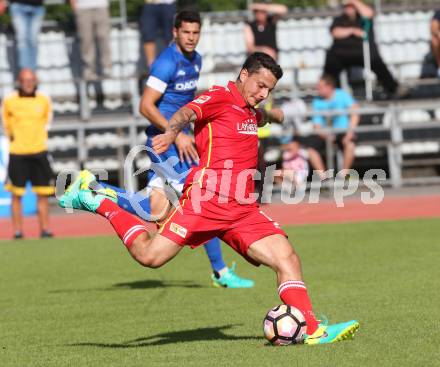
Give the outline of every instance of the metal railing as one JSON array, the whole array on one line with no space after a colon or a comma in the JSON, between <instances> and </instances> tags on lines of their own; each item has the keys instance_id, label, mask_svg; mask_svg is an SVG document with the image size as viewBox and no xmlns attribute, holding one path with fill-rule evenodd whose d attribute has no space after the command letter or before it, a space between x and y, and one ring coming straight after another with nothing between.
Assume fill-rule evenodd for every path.
<instances>
[{"instance_id":1,"label":"metal railing","mask_svg":"<svg viewBox=\"0 0 440 367\"><path fill-rule=\"evenodd\" d=\"M381 137L358 142L357 146L370 146L385 149L386 153L386 164L390 176L381 184L397 188L407 185L440 183L440 176L436 175L421 177L404 177L403 172L408 163L402 148L408 143L416 143L437 142L440 149L440 122L434 119L421 123L402 123L400 116L404 111L421 110L435 110L438 106L433 103L420 103L412 106L393 103L386 107L376 107L360 108L355 112L363 116L381 114L387 117L387 124L367 126L358 126L354 131L360 136L365 133L382 133ZM103 121L86 123L59 122L53 125L50 131L51 137L75 134L75 153L63 158L57 156L61 156L61 151L57 150L52 151L55 163L63 161L75 161L77 169L85 167L92 161L103 156L92 154L98 147L88 144L87 137L92 133L97 133L112 130L117 136L117 144L110 146L113 150L113 155L104 157L115 159L118 163L118 174L119 184L130 181L130 189L137 190L136 180L132 180L135 167L131 167L130 172L123 172L126 151L137 145L144 143L143 139L139 139L139 131L148 126L148 122L144 119L133 117L125 117L121 120ZM341 169L334 164L336 149L329 138L326 143L327 169ZM416 166L428 165L440 167L440 150L428 157L417 158ZM404 134L409 131L430 132L435 131L434 136L406 139ZM349 111L320 111L319 114L327 119L350 112ZM315 113L309 110L307 113L295 115L309 120ZM332 133L340 133L345 130L325 128L325 131ZM148 165L148 161L139 157L137 165Z\"/></svg>"},{"instance_id":2,"label":"metal railing","mask_svg":"<svg viewBox=\"0 0 440 367\"><path fill-rule=\"evenodd\" d=\"M82 78L74 77L69 80L47 81L47 83L71 83L75 84L79 99L79 110L81 119L85 120L89 120L91 116L91 111L89 107L89 98L87 92L87 84ZM293 81L290 80L286 82L280 81L285 86L290 86L300 90L307 89L309 85L299 82L299 76L303 71L312 70L317 70L322 68L322 66L311 66L301 67L291 66L285 71L293 70ZM140 97L136 85L136 79L140 76L136 73L130 77L122 77L118 79L121 83L125 83L126 89L131 92L132 100L132 113L137 115L137 103ZM118 47L121 58L120 62L123 68L131 63L127 59L125 50L127 38L123 33L120 33L117 40ZM418 61L415 60L410 62L406 62L390 63L390 66L398 70L399 75L401 70L405 65L414 64ZM11 83L6 80L0 80L0 89L5 88L10 89ZM7 48L11 48L13 44L12 40L6 40L6 44L0 44L0 50ZM210 35L209 23L210 15L207 16L208 21L204 23L207 28L204 32L206 38ZM67 47L71 48L74 41L73 37L65 37ZM210 80L215 80L216 75L215 71L211 72L201 74L208 75ZM209 59L213 57L213 52L208 52L205 59L205 65L209 63ZM125 0L120 0L121 8L121 14L125 14ZM127 25L125 15L120 23L123 30ZM234 68L240 65L231 65L231 75L233 75ZM50 3L59 3L59 0L54 0ZM243 54L243 61L246 55ZM300 23L297 28L301 28ZM67 67L72 65L65 65Z\"/></svg>"},{"instance_id":3,"label":"metal railing","mask_svg":"<svg viewBox=\"0 0 440 367\"><path fill-rule=\"evenodd\" d=\"M440 182L440 176L404 178L402 173L404 168L405 159L402 149L405 143L430 142L435 142L439 143L439 149L436 155L440 158L440 121L433 119L427 122L402 123L400 116L404 111L425 110L433 111L437 109L438 105L432 102L423 102L412 105L397 103L392 103L385 107L370 107L357 109L355 113L362 116L382 114L384 117L387 116L387 123L383 123L379 125L359 126L355 129L355 133L360 136L364 133L381 133L385 136L389 135L391 138L373 139L358 143L358 146L364 145L385 148L387 152L389 176L385 183L395 188L401 187L408 184L432 183L436 183ZM325 117L327 121L327 125L331 126L331 118L337 116L350 114L350 111L345 110L334 111L320 111L318 113L310 111L304 114L299 114L295 117L310 118L318 114ZM326 143L326 157L327 169L341 169L334 166L335 147L331 140L328 136ZM438 133L431 137L427 138L417 138L405 139L403 133L411 130L420 132L436 130ZM418 165L422 165L425 162L433 165L440 166L440 159L423 159L418 159ZM344 133L345 129L334 129L327 127L323 131L333 134Z\"/></svg>"},{"instance_id":4,"label":"metal railing","mask_svg":"<svg viewBox=\"0 0 440 367\"><path fill-rule=\"evenodd\" d=\"M383 137L358 143L359 146L365 145L383 148L387 153L387 163L389 175L384 184L396 188L411 184L432 183L440 182L439 176L405 178L402 173L404 169L405 157L402 151L402 146L407 143L432 141L440 144L440 122L435 120L422 123L401 123L399 115L405 111L424 109L434 110L437 106L432 103L426 103L413 106L405 106L398 104L391 104L387 107L375 107L361 108L355 112L361 115L383 114L387 116L388 123L375 126L358 126L355 131L360 137L364 133L383 133ZM90 152L97 147L87 144L87 136L91 134L112 129L118 137L117 147L113 146L116 152L113 156L119 163L118 177L121 185L131 175L134 169L128 173L123 171L125 155L125 151L140 143L138 137L139 131L149 124L146 120L128 116L121 121L80 123L60 122L52 126L50 135L65 135L74 133L76 142L75 147L77 153L65 159L74 160L79 168L85 167L90 160L98 158ZM429 138L404 139L404 133L410 130L431 131L435 129L439 133ZM327 169L337 169L334 164L335 148L329 139L326 145ZM348 111L321 111L318 113L329 119L335 116L348 113ZM309 118L317 114L310 111L297 117ZM440 161L430 158L425 163L435 165L440 165ZM344 130L326 128L327 132L336 133L343 132ZM57 152L53 151L55 163L57 160ZM421 165L423 159L419 159ZM134 185L131 189L137 189Z\"/></svg>"}]
</instances>

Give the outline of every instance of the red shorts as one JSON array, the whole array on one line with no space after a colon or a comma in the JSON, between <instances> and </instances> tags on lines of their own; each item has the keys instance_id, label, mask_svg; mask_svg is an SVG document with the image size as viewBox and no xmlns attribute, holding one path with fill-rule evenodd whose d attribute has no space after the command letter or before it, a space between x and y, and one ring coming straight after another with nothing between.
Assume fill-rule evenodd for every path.
<instances>
[{"instance_id":1,"label":"red shorts","mask_svg":"<svg viewBox=\"0 0 440 367\"><path fill-rule=\"evenodd\" d=\"M194 248L204 244L215 236L222 240L251 263L256 266L260 265L247 256L248 249L256 241L271 235L280 234L287 237L284 231L280 228L279 224L264 214L256 203L252 204L240 204L235 201L224 203L219 203L219 196L215 195L208 201L198 201L192 196L191 187L185 191L180 200L180 208L173 211L158 231L161 235L182 246L188 245Z\"/></svg>"}]
</instances>

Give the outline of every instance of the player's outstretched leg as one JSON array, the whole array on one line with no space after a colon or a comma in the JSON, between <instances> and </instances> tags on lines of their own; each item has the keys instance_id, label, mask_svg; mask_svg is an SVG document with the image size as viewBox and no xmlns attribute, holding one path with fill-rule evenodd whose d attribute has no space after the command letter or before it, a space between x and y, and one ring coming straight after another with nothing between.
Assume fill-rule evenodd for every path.
<instances>
[{"instance_id":1,"label":"player's outstretched leg","mask_svg":"<svg viewBox=\"0 0 440 367\"><path fill-rule=\"evenodd\" d=\"M142 219L148 221L152 221L155 219L151 214L151 207L150 194L147 193L147 190L143 190L138 192L128 192L124 189L111 185L105 182L99 181L98 184L99 185L96 191L104 190L111 191L114 196L116 197L118 206L130 213L136 215Z\"/></svg>"},{"instance_id":2,"label":"player's outstretched leg","mask_svg":"<svg viewBox=\"0 0 440 367\"><path fill-rule=\"evenodd\" d=\"M89 189L97 193L107 196L119 206L128 212L134 214L147 221L152 221L150 197L142 192L133 193L97 180L96 176L91 172L87 170L83 170L79 174L74 182L75 184L78 180L81 189L85 190Z\"/></svg>"},{"instance_id":3,"label":"player's outstretched leg","mask_svg":"<svg viewBox=\"0 0 440 367\"><path fill-rule=\"evenodd\" d=\"M128 212L136 215L142 219L152 221L150 198L140 193L129 193L124 190L99 181L94 174L87 170L82 170L72 184L67 190L60 200L60 205L64 207L70 202L75 205L67 205L69 207L73 207L77 209L87 209L81 206L75 196L78 189L89 190L105 196L116 203L122 208ZM213 286L227 288L250 288L254 286L254 281L243 278L236 274L234 265L230 268L227 267L223 260L219 238L214 238L204 246L213 270L211 277ZM164 202L165 194L157 191L151 193L155 196L152 200L155 208L155 218L159 212L168 212L169 206L168 201Z\"/></svg>"},{"instance_id":4,"label":"player's outstretched leg","mask_svg":"<svg viewBox=\"0 0 440 367\"><path fill-rule=\"evenodd\" d=\"M82 170L73 183L79 182L79 187L84 190L88 189L92 191L106 196L128 212L137 216L146 221L159 223L165 219L172 207L165 193L161 189L151 188L147 194L147 190L143 190L139 192L133 193L97 180L96 176L91 172L87 170Z\"/></svg>"},{"instance_id":5,"label":"player's outstretched leg","mask_svg":"<svg viewBox=\"0 0 440 367\"><path fill-rule=\"evenodd\" d=\"M113 227L115 231L133 258L142 265L147 267L154 268L160 267L175 256L180 251L182 247L170 240L160 235L157 235L151 238L142 222L129 213L128 213L117 205L114 198L111 200L108 196L89 190L81 189L80 180L75 180L69 187L59 201L61 207L69 207L89 211L100 215L107 219Z\"/></svg>"},{"instance_id":6,"label":"player's outstretched leg","mask_svg":"<svg viewBox=\"0 0 440 367\"><path fill-rule=\"evenodd\" d=\"M222 256L220 240L217 238L212 238L208 243L204 245L206 252L211 264L213 270L212 279L212 283L214 287L235 288L250 288L254 286L254 282L251 280L239 277L235 272L235 262L230 269L225 264Z\"/></svg>"},{"instance_id":7,"label":"player's outstretched leg","mask_svg":"<svg viewBox=\"0 0 440 367\"><path fill-rule=\"evenodd\" d=\"M303 313L307 324L307 329L304 344L317 344L330 343L352 338L359 327L359 323L354 320L341 323L328 325L319 323L315 317L307 290L302 278L302 273L300 260L293 248L285 237L279 234L275 234L264 238L253 243L248 250L247 255L256 262L271 267L277 274L279 296L284 303L297 308Z\"/></svg>"}]
</instances>

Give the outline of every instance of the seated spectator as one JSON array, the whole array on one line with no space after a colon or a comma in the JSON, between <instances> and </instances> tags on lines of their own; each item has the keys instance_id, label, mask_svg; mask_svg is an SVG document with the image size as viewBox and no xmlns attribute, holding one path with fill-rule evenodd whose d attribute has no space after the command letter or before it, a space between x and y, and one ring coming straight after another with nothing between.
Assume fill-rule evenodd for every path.
<instances>
[{"instance_id":1,"label":"seated spectator","mask_svg":"<svg viewBox=\"0 0 440 367\"><path fill-rule=\"evenodd\" d=\"M23 236L23 231L21 199L25 192L26 182L31 181L32 189L38 196L38 214L41 237L53 237L49 229L49 211L48 196L54 195L53 174L49 163L47 150L48 128L52 118L52 106L49 98L37 91L37 80L34 72L30 69L24 69L19 73L18 82L18 90L5 98L2 107L2 116L5 134L10 140L10 152L8 170L8 181L4 188L12 193L12 220L15 233L14 238L20 240Z\"/></svg>"},{"instance_id":2,"label":"seated spectator","mask_svg":"<svg viewBox=\"0 0 440 367\"><path fill-rule=\"evenodd\" d=\"M308 127L310 124L305 123L305 116L307 112L307 107L305 103L302 99L294 99L282 104L281 108L284 114L284 122L282 126L282 134L280 138L282 157L281 169L275 172L282 180L286 179L293 184L295 188L301 187L306 183L309 171L307 152L302 145L305 135L309 135Z\"/></svg>"},{"instance_id":3,"label":"seated spectator","mask_svg":"<svg viewBox=\"0 0 440 367\"><path fill-rule=\"evenodd\" d=\"M275 171L276 175L283 179L285 179L293 184L295 188L303 187L306 183L309 172L309 168L307 156L307 151L301 147L300 142L294 139L291 143L285 144L281 146L282 152L282 162L281 169Z\"/></svg>"},{"instance_id":4,"label":"seated spectator","mask_svg":"<svg viewBox=\"0 0 440 367\"><path fill-rule=\"evenodd\" d=\"M373 9L359 0L347 0L343 6L343 13L335 18L330 28L331 34L333 38L333 43L331 47L327 52L324 69L324 73L332 75L339 86L339 78L341 71L353 66L364 66L363 39L365 33L364 29L368 29L368 36L372 71L377 75L377 78L391 97L401 97L407 92L402 88L398 88L398 84L383 61L379 53L375 40L372 20L374 15ZM367 22L371 22L368 28Z\"/></svg>"},{"instance_id":5,"label":"seated spectator","mask_svg":"<svg viewBox=\"0 0 440 367\"><path fill-rule=\"evenodd\" d=\"M254 20L246 24L244 29L245 35L245 41L248 55L257 52L262 52L267 54L276 60L278 55L278 49L276 37L276 24L278 20L283 14L287 13L288 9L285 5L275 4L269 4L261 2L251 4L249 8L254 14ZM270 135L270 126L268 125L258 128L259 145L258 160L258 170L263 178L266 170L266 162L264 157L264 153L267 148L268 142ZM263 192L263 181L256 181L256 189L259 194L260 200ZM269 96L266 102L265 108L271 108L272 102L272 96Z\"/></svg>"},{"instance_id":6,"label":"seated spectator","mask_svg":"<svg viewBox=\"0 0 440 367\"><path fill-rule=\"evenodd\" d=\"M278 49L276 37L276 22L281 16L287 13L288 9L285 5L261 3L254 3L250 5L250 10L252 10L254 15L254 20L246 24L244 29L245 35L245 41L248 55L256 52L263 52L269 55L276 60L277 59Z\"/></svg>"},{"instance_id":7,"label":"seated spectator","mask_svg":"<svg viewBox=\"0 0 440 367\"><path fill-rule=\"evenodd\" d=\"M431 21L431 46L433 55L436 63L437 69L437 75L440 79L440 10L437 10L434 15Z\"/></svg>"},{"instance_id":8,"label":"seated spectator","mask_svg":"<svg viewBox=\"0 0 440 367\"><path fill-rule=\"evenodd\" d=\"M43 19L45 14L45 9L43 5L43 0L9 0L9 9L17 43L18 69L29 68L36 71L37 65L38 37ZM5 9L7 4L6 0L0 0L0 15Z\"/></svg>"},{"instance_id":9,"label":"seated spectator","mask_svg":"<svg viewBox=\"0 0 440 367\"><path fill-rule=\"evenodd\" d=\"M360 118L356 111L358 105L351 95L342 89L336 88L336 84L334 78L330 75L324 74L319 81L317 87L318 96L312 101L312 108L313 112L326 111L334 111L349 110L349 113L330 117L331 125L327 126L326 117L316 114L312 118L316 135L309 137L307 143L310 163L313 169L317 170L321 178L325 178L324 172L326 169L322 158L320 152L325 151L326 139L330 139L336 143L343 152L343 168L340 174L343 178L346 176L354 161L354 156L356 136L354 131L359 122ZM336 129L343 129L346 131L334 134L330 134L322 129L328 127Z\"/></svg>"},{"instance_id":10,"label":"seated spectator","mask_svg":"<svg viewBox=\"0 0 440 367\"><path fill-rule=\"evenodd\" d=\"M101 72L104 77L111 77L112 65L110 46L110 38L111 26L109 10L109 0L70 0L71 7L75 15L77 30L80 42L80 49L83 66L83 79L90 81L98 80L98 75L96 71L96 46L99 48ZM95 43L95 37L97 41L97 46Z\"/></svg>"},{"instance_id":11,"label":"seated spectator","mask_svg":"<svg viewBox=\"0 0 440 367\"><path fill-rule=\"evenodd\" d=\"M159 38L158 36L161 32L163 39L167 46L173 39L172 29L173 31L174 16L176 12L176 7L175 0L145 0L145 4L143 6L140 19L140 28L144 50L148 68L150 68L154 61L157 55L156 46L156 42Z\"/></svg>"}]
</instances>

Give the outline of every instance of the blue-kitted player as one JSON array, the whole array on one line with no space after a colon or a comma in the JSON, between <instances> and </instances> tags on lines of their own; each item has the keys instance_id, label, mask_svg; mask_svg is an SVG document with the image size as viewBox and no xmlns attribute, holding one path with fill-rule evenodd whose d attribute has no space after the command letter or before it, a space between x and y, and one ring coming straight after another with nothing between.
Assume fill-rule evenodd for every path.
<instances>
[{"instance_id":1,"label":"blue-kitted player","mask_svg":"<svg viewBox=\"0 0 440 367\"><path fill-rule=\"evenodd\" d=\"M148 136L146 146L151 148L151 143L154 136L163 133L168 125L168 121L177 110L194 99L202 62L200 54L195 51L200 37L201 27L201 19L198 12L190 11L183 11L176 14L173 32L174 40L159 56L152 65L140 105L140 112L153 124L145 130ZM152 170L148 171L148 194L144 195L140 192L135 194L101 183L114 191L120 206L130 212L150 221L154 218L158 222L165 217L171 206L165 190L171 188L177 193L181 193L185 179L192 167L197 164L198 157L193 138L188 130L183 130L168 150L158 156L150 148L147 152L153 164L160 168L160 174ZM219 238L214 238L204 246L213 270L212 279L213 285L218 287L239 288L251 288L255 283L251 280L241 278L234 272L234 267L228 268L225 264L222 256ZM83 179L90 182L96 178L90 173L81 172L82 175L89 175Z\"/></svg>"}]
</instances>

